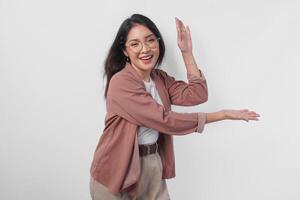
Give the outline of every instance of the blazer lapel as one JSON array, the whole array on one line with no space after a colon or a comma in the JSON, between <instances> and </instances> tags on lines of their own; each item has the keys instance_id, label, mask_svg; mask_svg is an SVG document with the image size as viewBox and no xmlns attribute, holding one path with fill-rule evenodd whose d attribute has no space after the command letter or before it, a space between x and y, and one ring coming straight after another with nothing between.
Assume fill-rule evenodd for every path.
<instances>
[{"instance_id":1,"label":"blazer lapel","mask_svg":"<svg viewBox=\"0 0 300 200\"><path fill-rule=\"evenodd\" d=\"M164 84L160 78L158 77L157 73L154 68L151 73L151 76L155 84L157 90L161 98L163 105L168 112L170 109L170 104L168 100L168 95L167 95L165 90L164 89Z\"/></svg>"},{"instance_id":2,"label":"blazer lapel","mask_svg":"<svg viewBox=\"0 0 300 200\"><path fill-rule=\"evenodd\" d=\"M168 112L170 109L170 104L168 100L168 96L165 91L164 88L164 84L160 78L159 78L155 69L153 69L150 74L154 82L159 95L162 101L163 105ZM138 81L139 80L144 86L144 84L141 78L135 70L131 65L130 63L126 62L125 69L126 69L132 73Z\"/></svg>"}]
</instances>

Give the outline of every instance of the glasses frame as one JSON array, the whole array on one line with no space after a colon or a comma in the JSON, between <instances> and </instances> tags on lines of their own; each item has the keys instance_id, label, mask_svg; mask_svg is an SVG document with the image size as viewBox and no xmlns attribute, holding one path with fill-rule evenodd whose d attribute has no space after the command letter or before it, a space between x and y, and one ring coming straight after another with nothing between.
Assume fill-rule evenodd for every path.
<instances>
[{"instance_id":1,"label":"glasses frame","mask_svg":"<svg viewBox=\"0 0 300 200\"><path fill-rule=\"evenodd\" d=\"M132 49L132 47L131 47L125 43L125 44L124 46L128 48L133 52L136 53L140 53L143 48L144 45L147 45L148 48L151 49L157 49L155 48L159 47L159 42L161 38L159 37L157 37L155 36L156 41L154 42L157 42L158 45L154 47L150 47L149 44L146 43L148 42L135 41L141 44L141 48L137 51Z\"/></svg>"}]
</instances>

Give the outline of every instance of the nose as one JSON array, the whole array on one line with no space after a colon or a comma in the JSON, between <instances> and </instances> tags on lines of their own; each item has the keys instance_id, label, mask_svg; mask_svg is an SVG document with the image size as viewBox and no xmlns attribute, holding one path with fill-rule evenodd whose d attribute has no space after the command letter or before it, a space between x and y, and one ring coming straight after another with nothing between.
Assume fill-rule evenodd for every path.
<instances>
[{"instance_id":1,"label":"nose","mask_svg":"<svg viewBox=\"0 0 300 200\"><path fill-rule=\"evenodd\" d=\"M145 46L145 50L148 51L150 49L148 45L144 43L142 43L142 47L141 52L144 52L144 48Z\"/></svg>"}]
</instances>

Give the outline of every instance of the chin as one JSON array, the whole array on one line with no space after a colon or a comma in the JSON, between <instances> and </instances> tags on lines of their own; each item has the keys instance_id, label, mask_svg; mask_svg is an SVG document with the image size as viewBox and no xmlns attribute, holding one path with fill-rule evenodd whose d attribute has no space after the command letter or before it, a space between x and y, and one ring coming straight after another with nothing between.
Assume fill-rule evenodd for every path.
<instances>
[{"instance_id":1,"label":"chin","mask_svg":"<svg viewBox=\"0 0 300 200\"><path fill-rule=\"evenodd\" d=\"M146 72L147 71L151 70L155 67L155 63L151 64L153 63L150 64L145 66L144 64L143 66L143 70L144 68Z\"/></svg>"},{"instance_id":2,"label":"chin","mask_svg":"<svg viewBox=\"0 0 300 200\"><path fill-rule=\"evenodd\" d=\"M148 64L145 64L141 62L135 63L132 64L136 66L141 70L146 71L152 70L155 66L155 64L157 61L153 62L152 62Z\"/></svg>"}]
</instances>

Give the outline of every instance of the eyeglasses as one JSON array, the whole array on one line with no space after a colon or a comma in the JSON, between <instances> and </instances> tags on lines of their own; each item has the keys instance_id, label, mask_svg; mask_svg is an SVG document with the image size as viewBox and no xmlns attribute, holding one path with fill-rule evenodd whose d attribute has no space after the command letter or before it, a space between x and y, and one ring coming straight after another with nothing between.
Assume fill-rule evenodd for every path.
<instances>
[{"instance_id":1,"label":"eyeglasses","mask_svg":"<svg viewBox=\"0 0 300 200\"><path fill-rule=\"evenodd\" d=\"M125 46L127 47L135 53L139 53L142 50L143 46L142 42L138 41L132 41L130 42L126 45ZM160 38L159 37L151 36L145 41L145 44L151 49L155 49L159 46L159 42Z\"/></svg>"}]
</instances>

